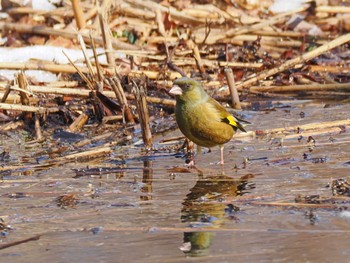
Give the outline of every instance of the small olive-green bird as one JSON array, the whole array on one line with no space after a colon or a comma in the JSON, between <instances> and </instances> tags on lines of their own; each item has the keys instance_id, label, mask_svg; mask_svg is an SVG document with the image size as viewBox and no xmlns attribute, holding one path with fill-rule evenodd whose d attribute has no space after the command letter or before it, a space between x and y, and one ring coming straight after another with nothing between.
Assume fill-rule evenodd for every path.
<instances>
[{"instance_id":1,"label":"small olive-green bird","mask_svg":"<svg viewBox=\"0 0 350 263\"><path fill-rule=\"evenodd\" d=\"M237 129L246 132L246 131L240 122L233 116L218 102L207 94L200 84L200 83L193 79L186 77L181 77L183 78L176 79L172 88L169 93L176 96L176 105L175 110L176 120L180 130L187 138L199 146L210 148L219 145L221 152L221 164L224 164L224 144L231 140Z\"/></svg>"}]
</instances>

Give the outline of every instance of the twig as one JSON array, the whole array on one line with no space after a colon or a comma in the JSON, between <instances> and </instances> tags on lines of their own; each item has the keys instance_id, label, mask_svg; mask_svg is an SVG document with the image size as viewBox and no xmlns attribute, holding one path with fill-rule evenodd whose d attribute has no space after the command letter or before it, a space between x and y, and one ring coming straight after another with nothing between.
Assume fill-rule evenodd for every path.
<instances>
[{"instance_id":1,"label":"twig","mask_svg":"<svg viewBox=\"0 0 350 263\"><path fill-rule=\"evenodd\" d=\"M3 249L18 245L32 241L34 241L39 240L42 235L38 235L28 238L22 240L9 243L4 244L0 244L0 250Z\"/></svg>"}]
</instances>

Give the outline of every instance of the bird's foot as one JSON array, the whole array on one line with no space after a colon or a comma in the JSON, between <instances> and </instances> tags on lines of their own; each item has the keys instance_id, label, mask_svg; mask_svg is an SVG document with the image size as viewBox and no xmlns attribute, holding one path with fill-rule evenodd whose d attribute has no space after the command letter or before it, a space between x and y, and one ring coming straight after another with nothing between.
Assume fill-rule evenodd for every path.
<instances>
[{"instance_id":1,"label":"bird's foot","mask_svg":"<svg viewBox=\"0 0 350 263\"><path fill-rule=\"evenodd\" d=\"M186 160L186 166L189 168L195 168L195 163L193 159L191 160Z\"/></svg>"}]
</instances>

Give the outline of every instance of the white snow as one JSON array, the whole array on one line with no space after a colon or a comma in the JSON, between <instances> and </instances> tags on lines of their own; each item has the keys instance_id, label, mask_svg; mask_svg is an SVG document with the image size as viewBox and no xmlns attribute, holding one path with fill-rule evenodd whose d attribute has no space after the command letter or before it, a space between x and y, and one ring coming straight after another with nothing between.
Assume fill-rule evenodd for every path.
<instances>
[{"instance_id":1,"label":"white snow","mask_svg":"<svg viewBox=\"0 0 350 263\"><path fill-rule=\"evenodd\" d=\"M6 48L4 47L0 48L0 62L26 62L33 59L38 60L48 61L55 62L61 64L69 64L68 60L62 51L64 51L73 62L81 62L75 65L83 65L84 57L82 51L77 49L69 49L60 47L48 46L27 46L29 47L11 48ZM57 80L56 74L45 71L33 70L25 71L26 75L31 77L35 77L37 81L44 82L49 82ZM18 70L0 70L0 75L10 80L14 79L14 74L18 72ZM99 57L99 63L106 63L106 58L104 54ZM93 56L93 52L91 49L86 52L90 58ZM104 52L103 48L98 48L96 53L100 54ZM123 55L118 54L120 58Z\"/></svg>"}]
</instances>

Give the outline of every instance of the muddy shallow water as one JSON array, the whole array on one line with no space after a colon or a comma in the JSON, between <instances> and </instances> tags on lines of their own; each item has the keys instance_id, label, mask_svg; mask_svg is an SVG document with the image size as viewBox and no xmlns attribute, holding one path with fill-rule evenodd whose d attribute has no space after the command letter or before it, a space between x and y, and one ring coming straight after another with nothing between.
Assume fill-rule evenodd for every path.
<instances>
[{"instance_id":1,"label":"muddy shallow water","mask_svg":"<svg viewBox=\"0 0 350 263\"><path fill-rule=\"evenodd\" d=\"M239 136L225 146L225 163L224 172L216 163L219 159L219 148L214 148L211 153L200 154L195 161L202 175L193 169L189 174L173 167L184 167L184 160L171 154L152 155L148 158L133 158L128 160L121 171L77 177L73 169L120 167L111 158L85 163L71 163L46 169L11 173L3 172L0 184L0 216L11 229L3 230L0 245L40 235L39 239L0 250L0 262L203 262L348 262L349 257L350 217L347 210L350 205L350 197L341 196L334 200L329 184L332 179L346 178L349 174L350 148L349 126L322 132L310 131L303 138L298 134L270 136ZM326 108L324 103L308 103L266 112L248 112L247 116L252 125L246 129L253 131L348 119L350 106L333 104ZM2 136L2 147L10 147L11 160L2 165L16 165L16 160L32 153L25 151L18 138ZM310 135L316 141L312 148L307 140ZM139 148L131 148L132 153L137 155ZM180 134L176 131L165 136L170 137ZM67 196L67 204L63 200L58 197Z\"/></svg>"}]
</instances>

